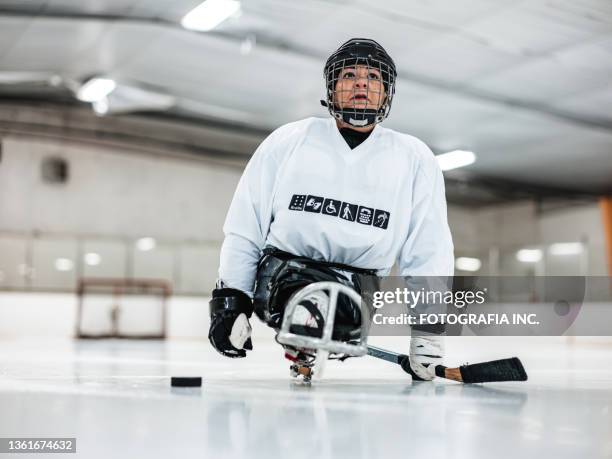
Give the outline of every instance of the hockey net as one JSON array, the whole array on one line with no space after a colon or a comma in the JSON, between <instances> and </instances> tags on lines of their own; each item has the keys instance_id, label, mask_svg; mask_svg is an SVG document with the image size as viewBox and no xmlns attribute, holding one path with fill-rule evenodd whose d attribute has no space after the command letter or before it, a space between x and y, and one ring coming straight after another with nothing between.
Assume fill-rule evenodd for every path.
<instances>
[{"instance_id":1,"label":"hockey net","mask_svg":"<svg viewBox=\"0 0 612 459\"><path fill-rule=\"evenodd\" d=\"M166 335L166 315L167 303L172 293L171 284L163 280L145 279L116 279L84 278L79 281L77 289L78 305L77 315L76 334L77 338L123 338L146 339L164 339Z\"/></svg>"}]
</instances>

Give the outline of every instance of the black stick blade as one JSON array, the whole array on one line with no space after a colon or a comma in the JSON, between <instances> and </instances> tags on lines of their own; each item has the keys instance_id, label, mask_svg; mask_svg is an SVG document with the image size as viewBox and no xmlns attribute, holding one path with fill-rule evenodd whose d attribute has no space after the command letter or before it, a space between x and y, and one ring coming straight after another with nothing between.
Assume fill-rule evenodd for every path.
<instances>
[{"instance_id":1,"label":"black stick blade","mask_svg":"<svg viewBox=\"0 0 612 459\"><path fill-rule=\"evenodd\" d=\"M466 365L460 367L460 372L464 383L502 382L505 381L526 381L528 377L526 372L521 362L516 356L512 358L504 359L474 364Z\"/></svg>"}]
</instances>

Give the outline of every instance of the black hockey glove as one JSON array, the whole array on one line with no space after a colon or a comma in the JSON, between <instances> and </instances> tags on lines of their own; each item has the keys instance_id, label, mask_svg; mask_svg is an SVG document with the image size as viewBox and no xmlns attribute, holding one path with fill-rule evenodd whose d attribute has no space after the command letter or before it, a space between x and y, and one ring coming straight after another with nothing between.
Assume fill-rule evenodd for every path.
<instances>
[{"instance_id":1,"label":"black hockey glove","mask_svg":"<svg viewBox=\"0 0 612 459\"><path fill-rule=\"evenodd\" d=\"M248 319L252 315L253 307L251 298L240 290L228 288L214 289L209 303L211 322L208 338L212 345L218 352L227 357L236 358L246 357L246 350L252 350L251 329Z\"/></svg>"}]
</instances>

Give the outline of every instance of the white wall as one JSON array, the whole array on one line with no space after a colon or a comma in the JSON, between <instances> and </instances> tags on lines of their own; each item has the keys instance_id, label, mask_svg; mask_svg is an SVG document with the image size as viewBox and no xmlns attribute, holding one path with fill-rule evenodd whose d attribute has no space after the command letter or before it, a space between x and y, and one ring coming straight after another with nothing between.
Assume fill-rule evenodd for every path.
<instances>
[{"instance_id":1,"label":"white wall","mask_svg":"<svg viewBox=\"0 0 612 459\"><path fill-rule=\"evenodd\" d=\"M581 260L567 258L554 261L558 267L564 263L571 266L564 270L556 270L554 274L579 275L586 273L590 275L608 275L605 246L606 242L601 212L598 204L594 203L541 212L534 202L521 202L475 209L455 208L449 205L449 221L455 242L457 255L468 254L486 256L488 250L493 247L498 248L503 256L512 256L518 249L532 246L545 248L552 243L567 242L584 242L587 251ZM552 274L542 270L541 274Z\"/></svg>"},{"instance_id":2,"label":"white wall","mask_svg":"<svg viewBox=\"0 0 612 459\"><path fill-rule=\"evenodd\" d=\"M607 253L603 217L600 207L594 203L593 205L560 211L551 212L541 217L539 222L541 238L544 243L576 240L584 241L588 247L586 271L591 275L612 275L608 270Z\"/></svg>"},{"instance_id":3,"label":"white wall","mask_svg":"<svg viewBox=\"0 0 612 459\"><path fill-rule=\"evenodd\" d=\"M483 245L480 234L480 230L475 223L478 215L478 211L467 207L463 207L448 205L448 219L452 234L454 246L458 250L470 253L477 252L482 249Z\"/></svg>"},{"instance_id":4,"label":"white wall","mask_svg":"<svg viewBox=\"0 0 612 459\"><path fill-rule=\"evenodd\" d=\"M128 237L153 236L162 239L177 240L218 241L222 239L221 225L240 174L240 170L195 160L164 157L111 150L107 148L47 140L39 140L5 137L3 141L3 155L0 164L0 231L23 231L28 232L88 234ZM70 163L69 182L64 185L47 184L42 181L40 169L43 158L50 155L62 157Z\"/></svg>"},{"instance_id":5,"label":"white wall","mask_svg":"<svg viewBox=\"0 0 612 459\"><path fill-rule=\"evenodd\" d=\"M478 237L481 245L486 247L493 246L507 247L521 245L536 244L540 239L538 224L538 217L536 211L536 205L532 202L521 202L511 204L486 207L476 212L476 218L472 221L478 228Z\"/></svg>"}]
</instances>

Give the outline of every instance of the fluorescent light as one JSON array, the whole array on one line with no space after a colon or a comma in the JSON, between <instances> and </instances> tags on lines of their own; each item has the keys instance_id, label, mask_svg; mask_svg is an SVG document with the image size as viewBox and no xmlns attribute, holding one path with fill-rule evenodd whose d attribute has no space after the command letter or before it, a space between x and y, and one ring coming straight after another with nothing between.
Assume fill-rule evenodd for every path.
<instances>
[{"instance_id":1,"label":"fluorescent light","mask_svg":"<svg viewBox=\"0 0 612 459\"><path fill-rule=\"evenodd\" d=\"M256 39L255 35L248 35L243 41L240 46L240 51L242 55L246 55L250 54L254 47L256 43Z\"/></svg>"},{"instance_id":2,"label":"fluorescent light","mask_svg":"<svg viewBox=\"0 0 612 459\"><path fill-rule=\"evenodd\" d=\"M98 115L102 116L107 114L109 110L109 106L108 99L109 98L105 97L92 103L92 105L94 112Z\"/></svg>"},{"instance_id":3,"label":"fluorescent light","mask_svg":"<svg viewBox=\"0 0 612 459\"><path fill-rule=\"evenodd\" d=\"M526 263L532 263L539 262L542 258L542 251L539 249L521 249L516 253L516 257L518 261Z\"/></svg>"},{"instance_id":4,"label":"fluorescent light","mask_svg":"<svg viewBox=\"0 0 612 459\"><path fill-rule=\"evenodd\" d=\"M476 156L473 152L469 151L459 150L455 150L450 152L438 155L436 155L436 159L442 171L446 171L466 166L471 164L475 162Z\"/></svg>"},{"instance_id":5,"label":"fluorescent light","mask_svg":"<svg viewBox=\"0 0 612 459\"><path fill-rule=\"evenodd\" d=\"M207 0L197 6L184 16L181 22L182 26L187 29L199 31L209 31L215 28L225 20L240 10L240 2L235 0Z\"/></svg>"},{"instance_id":6,"label":"fluorescent light","mask_svg":"<svg viewBox=\"0 0 612 459\"><path fill-rule=\"evenodd\" d=\"M571 243L554 243L549 246L548 251L551 255L563 256L572 255L577 255L582 253L583 249L582 244L578 242Z\"/></svg>"},{"instance_id":7,"label":"fluorescent light","mask_svg":"<svg viewBox=\"0 0 612 459\"><path fill-rule=\"evenodd\" d=\"M84 255L84 260L87 265L92 266L96 266L100 264L101 260L101 256L97 253L93 252L89 252Z\"/></svg>"},{"instance_id":8,"label":"fluorescent light","mask_svg":"<svg viewBox=\"0 0 612 459\"><path fill-rule=\"evenodd\" d=\"M78 90L76 96L78 99L84 102L96 102L105 98L116 88L116 84L114 80L105 78L92 78L82 85Z\"/></svg>"},{"instance_id":9,"label":"fluorescent light","mask_svg":"<svg viewBox=\"0 0 612 459\"><path fill-rule=\"evenodd\" d=\"M56 270L65 272L67 271L71 271L73 268L74 264L72 260L65 258L59 258L55 260L55 266Z\"/></svg>"},{"instance_id":10,"label":"fluorescent light","mask_svg":"<svg viewBox=\"0 0 612 459\"><path fill-rule=\"evenodd\" d=\"M143 251L148 251L153 250L156 246L156 242L154 238L150 237L144 237L137 240L136 243L138 250Z\"/></svg>"},{"instance_id":11,"label":"fluorescent light","mask_svg":"<svg viewBox=\"0 0 612 459\"><path fill-rule=\"evenodd\" d=\"M464 271L470 271L472 272L477 271L481 268L482 264L480 259L476 258L468 257L458 257L455 261L455 265L456 269Z\"/></svg>"},{"instance_id":12,"label":"fluorescent light","mask_svg":"<svg viewBox=\"0 0 612 459\"><path fill-rule=\"evenodd\" d=\"M58 87L64 83L64 81L61 76L55 74L50 77L49 77L48 81L49 85L53 86L54 87Z\"/></svg>"}]
</instances>

